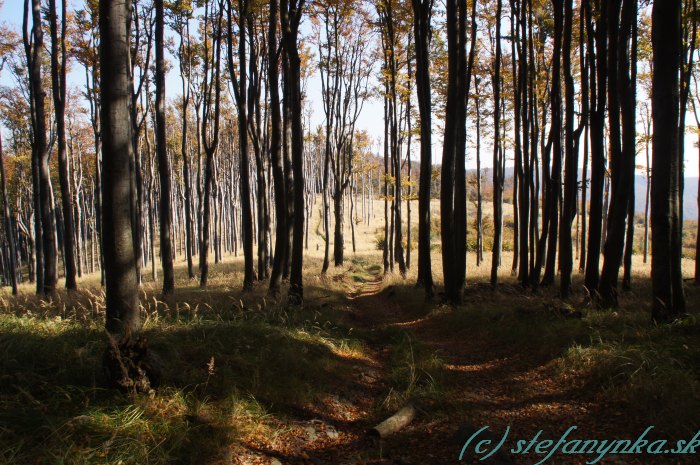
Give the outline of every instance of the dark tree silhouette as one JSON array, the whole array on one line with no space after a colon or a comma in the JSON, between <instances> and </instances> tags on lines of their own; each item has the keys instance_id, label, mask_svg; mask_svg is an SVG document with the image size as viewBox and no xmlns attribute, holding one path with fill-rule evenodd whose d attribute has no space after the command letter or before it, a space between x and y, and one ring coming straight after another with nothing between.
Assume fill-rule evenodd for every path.
<instances>
[{"instance_id":1,"label":"dark tree silhouette","mask_svg":"<svg viewBox=\"0 0 700 465\"><path fill-rule=\"evenodd\" d=\"M592 20L593 14L589 13L587 19L587 32L591 38L595 37L595 59L591 61L590 111L591 139L591 173L588 240L585 273L585 285L589 292L593 294L597 292L600 276L600 258L603 223L603 200L605 181L605 114L607 94L607 79L608 75L607 62L607 9L601 0L593 0L595 7L596 17L595 28Z\"/></svg>"},{"instance_id":2,"label":"dark tree silhouette","mask_svg":"<svg viewBox=\"0 0 700 465\"><path fill-rule=\"evenodd\" d=\"M653 120L651 210L652 238L652 284L653 290L652 317L655 322L670 322L685 312L685 300L681 270L679 183L680 162L678 121L679 115L679 85L681 30L681 0L655 1L652 11L652 38L654 74L652 80L652 116Z\"/></svg>"},{"instance_id":3,"label":"dark tree silhouette","mask_svg":"<svg viewBox=\"0 0 700 465\"><path fill-rule=\"evenodd\" d=\"M297 304L303 304L303 250L304 228L304 184L303 161L304 143L302 121L302 104L300 68L301 62L298 49L298 33L303 11L305 0L280 0L281 21L284 52L288 61L288 65L285 69L285 84L287 88L291 117L291 149L293 180L293 204L295 213L293 219L293 235L291 253L291 265L289 299L290 303Z\"/></svg>"},{"instance_id":4,"label":"dark tree silhouette","mask_svg":"<svg viewBox=\"0 0 700 465\"><path fill-rule=\"evenodd\" d=\"M632 80L633 74L631 60L631 39L636 17L636 0L616 0L608 3L609 37L610 42L608 64L610 84L609 89L610 148L611 156L611 195L607 234L604 249L604 263L599 285L599 291L602 306L617 307L617 292L619 272L623 257L629 204L633 191L636 148L635 88Z\"/></svg>"},{"instance_id":5,"label":"dark tree silhouette","mask_svg":"<svg viewBox=\"0 0 700 465\"><path fill-rule=\"evenodd\" d=\"M101 102L101 111L100 115L102 134L103 162L104 171L110 175L104 177L102 184L103 241L106 285L106 327L110 333L123 336L137 331L140 327L138 284L136 274L136 260L132 235L130 192L130 178L129 161L133 154L131 135L130 93L129 32L128 26L131 1L104 0L99 3L100 55L101 68L111 70L100 74Z\"/></svg>"},{"instance_id":6,"label":"dark tree silhouette","mask_svg":"<svg viewBox=\"0 0 700 465\"><path fill-rule=\"evenodd\" d=\"M280 109L279 81L280 47L277 37L279 4L277 0L270 0L269 13L268 62L268 81L270 96L270 154L274 187L274 198L276 218L275 245L273 263L270 280L270 293L275 296L279 291L284 270L284 258L288 255L289 241L287 223L287 201L282 154L281 138L282 120Z\"/></svg>"},{"instance_id":7,"label":"dark tree silhouette","mask_svg":"<svg viewBox=\"0 0 700 465\"><path fill-rule=\"evenodd\" d=\"M502 0L497 0L496 12L495 53L493 66L494 70L492 84L494 96L494 132L493 155L493 185L494 235L492 251L491 278L491 286L496 287L498 283L498 270L501 263L501 256L503 237L503 189L505 173L505 158L501 150L501 138L500 134L501 126L501 58L502 54L501 37Z\"/></svg>"}]
</instances>

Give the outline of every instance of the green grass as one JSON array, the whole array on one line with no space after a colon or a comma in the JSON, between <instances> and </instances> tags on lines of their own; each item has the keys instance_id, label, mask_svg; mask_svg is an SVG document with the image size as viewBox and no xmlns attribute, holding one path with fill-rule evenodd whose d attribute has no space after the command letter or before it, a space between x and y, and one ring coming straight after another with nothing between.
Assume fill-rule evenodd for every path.
<instances>
[{"instance_id":1,"label":"green grass","mask_svg":"<svg viewBox=\"0 0 700 465\"><path fill-rule=\"evenodd\" d=\"M154 396L139 395L131 397L106 389L100 361L106 344L100 314L90 320L89 309L67 309L65 318L55 313L64 313L63 306L45 306L41 316L27 304L17 314L0 314L0 463L140 464L147 463L207 463L230 452L235 444L250 435L273 437L283 424L277 420L352 381L352 358L362 355L363 343L325 319L322 308L311 308L289 312L283 306L247 306L242 302L217 309L170 311L166 303L156 301L147 306L144 332L152 349L166 361L163 385Z\"/></svg>"},{"instance_id":2,"label":"green grass","mask_svg":"<svg viewBox=\"0 0 700 465\"><path fill-rule=\"evenodd\" d=\"M356 382L358 361L379 353L385 364L366 421L384 418L409 401L418 407L422 422L429 415L451 424L483 414L491 401L463 391L476 374L456 371L452 365L487 364L495 359L469 353L470 361L444 357L405 327L358 328L346 318L344 293L382 274L379 254L348 258L346 267L329 271L328 277L319 278L320 260L308 260L314 271L307 273L305 309L290 309L267 298L262 284L249 294L240 294L240 263L213 266L209 289L203 291L179 269L177 297L164 299L154 292L155 285L147 283L142 294L144 331L150 345L165 362L164 382L155 395L127 396L106 388L101 359L107 340L103 329L104 294L94 287L83 285L78 293L61 292L49 303L25 292L18 297L0 296L0 464L184 464L228 461L249 444L284 435L301 414L313 416L319 400L334 395ZM598 406L622 413L631 422L654 426L669 434L695 432L700 426L700 322L694 317L669 326L653 326L650 321L649 282L635 275L634 293L623 294L619 311L603 311L577 304L564 304L554 296L557 290L542 290L538 295L523 291L507 279L496 294L472 268L464 306L454 310L437 302L426 305L412 275L404 281L396 275L386 278L387 293L378 304L398 303L404 319L436 321L446 340L467 341L470 348L486 346L495 353L524 357L528 365L522 371L538 368ZM520 390L528 387L487 370L484 383L491 382L489 376ZM688 286L689 309L694 313L699 290ZM572 311L581 311L582 318L572 318Z\"/></svg>"},{"instance_id":3,"label":"green grass","mask_svg":"<svg viewBox=\"0 0 700 465\"><path fill-rule=\"evenodd\" d=\"M390 391L382 405L389 411L393 411L408 403L412 403L423 409L433 411L448 406L448 393L445 389L447 381L444 376L444 362L423 343L404 330L387 331L386 335L391 342L392 352L387 379L390 386Z\"/></svg>"}]
</instances>

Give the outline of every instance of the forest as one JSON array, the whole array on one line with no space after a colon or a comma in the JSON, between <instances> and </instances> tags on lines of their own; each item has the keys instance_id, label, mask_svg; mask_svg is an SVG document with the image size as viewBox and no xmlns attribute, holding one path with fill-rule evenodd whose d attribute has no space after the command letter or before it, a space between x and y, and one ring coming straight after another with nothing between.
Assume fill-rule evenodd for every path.
<instances>
[{"instance_id":1,"label":"forest","mask_svg":"<svg viewBox=\"0 0 700 465\"><path fill-rule=\"evenodd\" d=\"M498 464L693 464L700 450L700 75L698 0L0 0L0 464Z\"/></svg>"}]
</instances>

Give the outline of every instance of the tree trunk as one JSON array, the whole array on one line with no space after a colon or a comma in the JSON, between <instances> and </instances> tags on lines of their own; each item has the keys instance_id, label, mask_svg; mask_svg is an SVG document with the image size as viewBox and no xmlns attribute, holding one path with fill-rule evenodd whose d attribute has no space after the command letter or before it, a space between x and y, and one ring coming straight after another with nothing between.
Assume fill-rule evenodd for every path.
<instances>
[{"instance_id":1,"label":"tree trunk","mask_svg":"<svg viewBox=\"0 0 700 465\"><path fill-rule=\"evenodd\" d=\"M99 3L100 47L100 57L101 69L111 71L101 73L100 85L101 93L101 116L103 163L105 171L110 174L103 179L103 238L106 285L106 327L110 333L126 337L140 329L139 297L135 266L136 261L131 223L129 162L133 155L129 90L129 23L130 1L104 1Z\"/></svg>"},{"instance_id":2,"label":"tree trunk","mask_svg":"<svg viewBox=\"0 0 700 465\"><path fill-rule=\"evenodd\" d=\"M578 188L578 155L574 145L574 85L571 64L571 48L573 24L572 1L564 1L564 25L562 54L563 58L563 69L565 85L565 182L562 215L562 226L560 230L559 251L559 257L561 273L560 282L560 294L563 299L569 298L571 293L571 276L573 269L573 260L571 226L576 214L576 203Z\"/></svg>"},{"instance_id":3,"label":"tree trunk","mask_svg":"<svg viewBox=\"0 0 700 465\"><path fill-rule=\"evenodd\" d=\"M590 3L587 1L587 29L589 48L593 50L593 40L595 36L595 60L591 60L591 85L590 89L591 115L590 121L591 127L591 175L588 241L585 274L585 286L590 294L597 292L600 275L600 256L604 213L603 202L605 179L605 124L606 92L608 72L607 67L607 10L600 0L595 0L596 9L599 13L594 33Z\"/></svg>"},{"instance_id":4,"label":"tree trunk","mask_svg":"<svg viewBox=\"0 0 700 465\"><path fill-rule=\"evenodd\" d=\"M503 186L504 180L503 157L500 150L501 82L501 26L502 0L497 0L496 15L496 51L494 61L494 73L492 83L494 98L494 128L493 157L493 181L494 237L492 249L491 280L491 285L495 288L498 282L498 271L501 261L503 215Z\"/></svg>"},{"instance_id":5,"label":"tree trunk","mask_svg":"<svg viewBox=\"0 0 700 465\"><path fill-rule=\"evenodd\" d=\"M166 132L165 103L166 94L165 83L164 36L164 11L163 0L155 0L155 42L156 68L155 72L156 88L156 146L160 187L159 217L160 227L160 250L163 273L163 293L167 295L174 292L174 280L173 253L171 240L172 220L171 191L171 167L167 151Z\"/></svg>"},{"instance_id":6,"label":"tree trunk","mask_svg":"<svg viewBox=\"0 0 700 465\"><path fill-rule=\"evenodd\" d=\"M44 49L43 35L41 23L41 0L32 0L32 34L33 40L31 44L25 42L25 47L27 51L30 93L32 101L33 121L33 158L35 162L36 170L35 181L37 185L35 189L37 218L36 222L37 228L42 233L35 238L37 246L37 275L42 274L41 280L37 279L42 285L41 290L37 286L37 291L49 296L55 291L56 281L56 254L54 246L55 230L52 215L51 190L46 129L45 100L45 92L42 77L42 65Z\"/></svg>"},{"instance_id":7,"label":"tree trunk","mask_svg":"<svg viewBox=\"0 0 700 465\"><path fill-rule=\"evenodd\" d=\"M281 124L278 64L279 66L277 33L279 0L270 0L269 15L268 60L268 81L270 96L271 123L270 128L270 151L274 188L276 226L275 237L275 246L272 271L270 281L270 294L274 296L278 294L282 279L284 264L284 257L288 254L289 240L286 222L287 218L287 201L283 165L281 155Z\"/></svg>"},{"instance_id":8,"label":"tree trunk","mask_svg":"<svg viewBox=\"0 0 700 465\"><path fill-rule=\"evenodd\" d=\"M466 202L465 144L466 140L466 108L469 92L469 87L475 48L476 26L476 1L472 5L472 38L468 63L466 48L466 30L467 20L466 3L458 0L449 0L446 5L448 50L448 85L443 144L443 157L441 187L441 231L444 281L446 298L455 305L461 303L466 274L466 235L467 231Z\"/></svg>"},{"instance_id":9,"label":"tree trunk","mask_svg":"<svg viewBox=\"0 0 700 465\"><path fill-rule=\"evenodd\" d=\"M288 71L285 82L289 87L292 139L291 147L293 180L293 202L295 214L293 220L293 239L291 253L291 268L289 298L290 303L298 305L303 304L303 280L302 271L303 267L304 199L304 183L303 162L304 142L303 138L301 84L300 68L301 62L297 45L299 24L302 16L304 0L280 0L284 50L289 62Z\"/></svg>"},{"instance_id":10,"label":"tree trunk","mask_svg":"<svg viewBox=\"0 0 700 465\"><path fill-rule=\"evenodd\" d=\"M245 38L246 32L246 25L249 13L249 0L238 0L239 10L239 36L238 47L239 69L238 99L239 145L240 155L239 159L242 224L242 233L244 257L244 279L243 286L244 290L251 290L255 279L253 248L253 225L250 182L248 131L247 99L246 42ZM229 17L231 12L230 1L229 1Z\"/></svg>"},{"instance_id":11,"label":"tree trunk","mask_svg":"<svg viewBox=\"0 0 700 465\"><path fill-rule=\"evenodd\" d=\"M617 290L619 271L623 259L626 227L630 198L634 188L634 174L636 147L636 108L634 80L636 76L634 69L637 63L631 64L630 42L636 20L636 0L623 0L621 5L619 0L608 4L610 24L609 30L610 44L608 68L610 73L609 104L610 116L611 158L611 189L610 208L608 218L608 227L604 249L604 263L599 286L599 291L602 305L606 307L614 307L618 306ZM617 18L620 5L621 11L619 29L613 18ZM620 132L619 115L621 115L622 143L620 146Z\"/></svg>"},{"instance_id":12,"label":"tree trunk","mask_svg":"<svg viewBox=\"0 0 700 465\"><path fill-rule=\"evenodd\" d=\"M545 268L541 285L548 286L554 283L556 272L556 254L559 236L559 212L561 197L561 180L562 148L561 143L562 119L561 110L562 106L561 97L561 71L560 67L562 52L563 24L563 4L561 0L555 0L554 21L555 26L554 37L554 46L552 68L551 115L552 167L546 182L546 213L548 217L546 223L548 230L546 234L547 238L547 248ZM563 53L569 53L565 49Z\"/></svg>"},{"instance_id":13,"label":"tree trunk","mask_svg":"<svg viewBox=\"0 0 700 465\"><path fill-rule=\"evenodd\" d=\"M181 154L183 161L183 180L185 197L184 201L185 217L185 249L187 261L189 280L195 277L193 265L194 243L193 219L192 210L192 187L190 161L188 146L188 110L190 99L190 88L189 81L191 73L191 63L187 62L183 57L187 56L189 61L190 51L189 26L186 22L188 18L186 15L183 19L179 52L179 62L182 81L182 125Z\"/></svg>"},{"instance_id":14,"label":"tree trunk","mask_svg":"<svg viewBox=\"0 0 700 465\"><path fill-rule=\"evenodd\" d=\"M643 262L646 264L648 260L649 233L649 214L650 202L651 180L652 173L651 170L650 145L651 139L651 119L648 111L648 107L645 103L645 108L647 115L645 137L645 148L646 162L645 175L646 185L645 200L644 223L643 254ZM700 207L700 182L699 184L698 201ZM698 135L699 142L698 147L700 153L700 131ZM700 240L700 233L698 237Z\"/></svg>"},{"instance_id":15,"label":"tree trunk","mask_svg":"<svg viewBox=\"0 0 700 465\"><path fill-rule=\"evenodd\" d=\"M478 78L475 82L476 100L475 98L476 110L476 162L477 166L476 170L477 180L477 216L476 221L477 237L476 260L477 266L478 268L483 260L483 246L482 207L482 186L481 155L481 145L480 122L481 124L480 105L479 81Z\"/></svg>"},{"instance_id":16,"label":"tree trunk","mask_svg":"<svg viewBox=\"0 0 700 465\"><path fill-rule=\"evenodd\" d=\"M56 10L56 0L49 0L49 11L51 38L51 76L54 107L56 118L56 139L59 170L59 181L61 190L64 231L63 239L64 251L64 263L66 275L66 289L76 289L76 264L73 225L74 227L73 210L71 203L70 179L66 148L65 111L66 87L66 65L67 57L65 39L66 41L66 0L62 0L62 15L60 41L61 62L59 66L59 37Z\"/></svg>"},{"instance_id":17,"label":"tree trunk","mask_svg":"<svg viewBox=\"0 0 700 465\"><path fill-rule=\"evenodd\" d=\"M17 255L15 244L14 232L13 231L7 192L5 168L4 163L4 157L2 145L2 136L0 132L0 181L2 185L3 207L3 212L6 238L9 246L9 277L13 295L17 295L17 267L16 263Z\"/></svg>"},{"instance_id":18,"label":"tree trunk","mask_svg":"<svg viewBox=\"0 0 700 465\"><path fill-rule=\"evenodd\" d=\"M681 18L681 0L670 0L662 2L654 2L652 13L652 38L654 74L652 79L653 161L651 196L652 248L652 319L657 322L671 321L685 313L685 299L680 267L680 238L675 236L679 235L679 188L678 184L680 167L678 144L680 143L678 130L679 104L678 92L679 86Z\"/></svg>"},{"instance_id":19,"label":"tree trunk","mask_svg":"<svg viewBox=\"0 0 700 465\"><path fill-rule=\"evenodd\" d=\"M334 247L333 251L334 263L335 266L342 266L344 261L344 236L343 232L344 224L344 211L342 191L338 185L334 189L333 201L334 223Z\"/></svg>"},{"instance_id":20,"label":"tree trunk","mask_svg":"<svg viewBox=\"0 0 700 465\"><path fill-rule=\"evenodd\" d=\"M206 157L204 179L204 188L199 201L203 203L203 210L201 218L200 267L200 288L207 287L208 277L208 259L210 236L212 184L214 172L214 162L213 158L219 143L220 111L220 55L222 30L221 32L223 12L220 8L216 16L216 24L211 25L213 31L212 56L212 62L210 63L208 41L205 41L204 53L203 94L201 129L200 141L203 146ZM230 12L231 8L229 3L228 13L229 12L228 49L230 73L233 70L231 64L232 56ZM210 21L208 8L209 2L205 2L204 28L206 32L209 20ZM212 90L213 86L215 89L213 102L214 104L214 114L211 116ZM210 117L214 125L210 139L209 129Z\"/></svg>"}]
</instances>

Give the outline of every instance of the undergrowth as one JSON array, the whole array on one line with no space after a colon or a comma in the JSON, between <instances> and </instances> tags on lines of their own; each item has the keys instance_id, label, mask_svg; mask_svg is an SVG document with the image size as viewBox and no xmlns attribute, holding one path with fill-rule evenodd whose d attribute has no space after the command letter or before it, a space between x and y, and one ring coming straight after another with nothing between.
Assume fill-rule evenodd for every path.
<instances>
[{"instance_id":1,"label":"undergrowth","mask_svg":"<svg viewBox=\"0 0 700 465\"><path fill-rule=\"evenodd\" d=\"M352 360L363 356L365 346L347 329L336 326L328 317L330 306L315 305L293 310L266 300L263 288L255 295L240 299L213 290L210 303L164 302L150 294L143 297L144 332L150 347L166 361L163 386L152 396L126 396L106 388L101 362L107 341L103 326L103 293L86 290L71 294L59 293L50 303L29 295L3 300L0 318L0 463L133 464L209 463L235 455L236 445L256 437L274 438L285 426L281 418L352 381ZM184 289L181 294L187 298L197 290Z\"/></svg>"}]
</instances>

